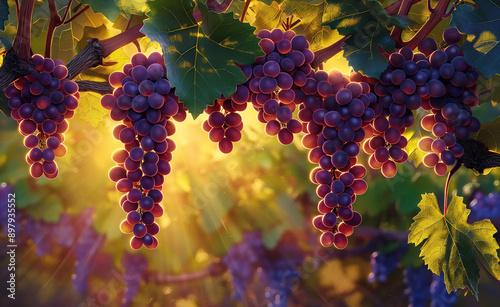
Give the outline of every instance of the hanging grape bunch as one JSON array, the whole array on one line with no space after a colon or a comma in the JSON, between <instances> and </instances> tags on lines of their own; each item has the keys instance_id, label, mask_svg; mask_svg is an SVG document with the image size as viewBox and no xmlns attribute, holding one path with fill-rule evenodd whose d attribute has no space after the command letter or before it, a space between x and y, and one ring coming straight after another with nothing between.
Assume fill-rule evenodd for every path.
<instances>
[{"instance_id":1,"label":"hanging grape bunch","mask_svg":"<svg viewBox=\"0 0 500 307\"><path fill-rule=\"evenodd\" d=\"M263 30L256 35L261 39L259 44L266 55L256 59L256 63L250 67L241 67L248 79L243 88L239 87L237 92L233 95L233 99L241 99L246 91L244 87L248 88L249 98L254 108L258 113L258 120L266 124L265 129L266 133L271 136L277 136L280 143L284 145L290 144L293 140L293 135L302 131L302 125L298 120L293 118L293 112L302 101L305 95L300 87L305 85L306 78L312 71L310 64L314 58L314 54L308 49L309 44L304 36L296 35L294 31L290 30L284 32L280 29L275 29L271 31Z\"/></svg>"},{"instance_id":2,"label":"hanging grape bunch","mask_svg":"<svg viewBox=\"0 0 500 307\"><path fill-rule=\"evenodd\" d=\"M170 162L176 146L174 141L168 137L174 134L176 128L172 120L183 121L186 117L186 113L166 78L166 69L163 63L163 56L156 51L148 56L137 52L131 59L131 63L124 65L123 72L115 72L110 75L109 82L115 88L113 95L109 94L102 97L101 104L110 111L111 119L122 122L113 128L113 136L124 144L124 148L116 150L112 155L112 159L118 165L109 170L109 178L116 183L116 189L124 194L120 201L121 208L127 213L126 219L121 223L120 228L124 233L134 233L129 245L134 249L139 249L143 245L150 249L156 248L158 242L155 236L159 231L159 226L154 220L163 214L163 207L159 204L163 201L162 187L164 180L164 176L169 174L171 170Z\"/></svg>"},{"instance_id":3,"label":"hanging grape bunch","mask_svg":"<svg viewBox=\"0 0 500 307\"><path fill-rule=\"evenodd\" d=\"M68 129L69 125L67 119L72 118L77 107L79 98L78 85L73 81L67 79L68 70L61 60L54 60L35 54L32 58L35 71L29 75L18 79L11 85L6 88L5 92L11 112L11 117L19 122L19 133L25 136L24 141L24 146L30 149L25 159L30 166L30 173L33 178L38 178L43 175L50 179L54 179L59 171L54 157L63 157L66 153L66 148L62 143L64 139L64 134Z\"/></svg>"},{"instance_id":4,"label":"hanging grape bunch","mask_svg":"<svg viewBox=\"0 0 500 307\"><path fill-rule=\"evenodd\" d=\"M455 159L463 155L464 151L463 147L456 143L456 139L468 139L471 132L477 132L481 126L478 119L472 116L471 107L478 106L479 100L475 92L479 74L474 68L468 65L461 49L456 44L463 38L456 28L452 27L443 32L443 39L449 46L442 50L438 50L435 41L430 38L423 39L419 46L428 57L429 64L428 72L430 81L428 81L430 97L423 102L422 108L433 112L422 119L421 125L424 130L432 132L432 136L422 138L418 144L419 149L427 153L422 161L426 167L434 167L436 174L443 175L447 172L447 166L455 164Z\"/></svg>"},{"instance_id":5,"label":"hanging grape bunch","mask_svg":"<svg viewBox=\"0 0 500 307\"><path fill-rule=\"evenodd\" d=\"M313 218L313 225L319 230L323 232L320 238L321 245L326 246L334 245L339 249L345 248L347 244L347 237L353 233L353 228L361 224L361 214L352 210L357 195L363 194L367 189L367 183L362 179L366 173L365 167L357 163L357 157L360 151L360 143L365 139L365 132L362 126L367 124L373 120L373 110L367 107L376 100L375 95L369 93L370 88L367 83L350 82L349 78L337 70L333 70L328 73L324 71L318 71L308 76L305 85L311 87L303 91L308 94L299 108L299 118L305 125L306 134L302 140L303 147L311 149L309 155L309 161L319 165L311 171L310 180L318 186L316 192L321 199L318 204L318 211L323 214Z\"/></svg>"}]
</instances>

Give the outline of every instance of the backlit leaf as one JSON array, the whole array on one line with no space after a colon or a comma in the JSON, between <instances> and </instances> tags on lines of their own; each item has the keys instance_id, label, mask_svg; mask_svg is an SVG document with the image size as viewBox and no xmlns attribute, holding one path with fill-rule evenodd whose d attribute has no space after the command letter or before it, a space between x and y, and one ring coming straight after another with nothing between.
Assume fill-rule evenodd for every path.
<instances>
[{"instance_id":1,"label":"backlit leaf","mask_svg":"<svg viewBox=\"0 0 500 307\"><path fill-rule=\"evenodd\" d=\"M92 126L97 127L99 123L103 121L105 115L110 113L102 107L100 101L101 95L96 94L92 92L82 92L81 97L79 101L79 106L75 112L75 114L84 120L88 121Z\"/></svg>"},{"instance_id":2,"label":"backlit leaf","mask_svg":"<svg viewBox=\"0 0 500 307\"><path fill-rule=\"evenodd\" d=\"M466 287L478 298L478 290L479 268L476 263L475 256L479 259L492 275L500 280L500 269L497 251L499 246L493 236L497 231L490 220L478 221L471 225L466 222L470 211L463 202L463 198L454 196L444 217L441 211L434 194L424 194L421 201L418 205L421 210L414 218L414 222L410 228L408 242L417 245L422 244L420 255L433 273L440 275L443 271L447 290L451 292Z\"/></svg>"}]
</instances>

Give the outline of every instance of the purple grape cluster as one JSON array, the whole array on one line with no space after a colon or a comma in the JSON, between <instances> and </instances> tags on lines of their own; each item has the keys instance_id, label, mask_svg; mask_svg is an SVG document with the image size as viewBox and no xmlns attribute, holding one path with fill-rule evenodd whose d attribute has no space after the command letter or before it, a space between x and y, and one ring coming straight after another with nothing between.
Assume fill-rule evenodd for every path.
<instances>
[{"instance_id":1,"label":"purple grape cluster","mask_svg":"<svg viewBox=\"0 0 500 307\"><path fill-rule=\"evenodd\" d=\"M19 131L24 137L24 146L30 149L26 156L26 160L30 166L30 173L33 178L40 178L43 174L46 178L53 179L58 176L58 168L54 158L66 155L66 148L62 143L64 139L64 134L69 126L67 119L72 118L78 105L79 96L77 83L67 79L68 70L61 60L54 60L35 54L32 58L35 71L29 75L18 79L5 89L5 94L8 99L8 103L11 109L11 117L19 122Z\"/></svg>"},{"instance_id":2,"label":"purple grape cluster","mask_svg":"<svg viewBox=\"0 0 500 307\"><path fill-rule=\"evenodd\" d=\"M434 167L435 173L441 176L447 173L447 166L453 165L457 157L461 156L464 151L463 147L456 143L456 139L467 139L471 132L477 132L481 126L478 119L472 116L471 108L478 105L479 99L476 93L476 84L479 74L472 66L468 65L461 49L456 43L460 41L462 36L455 27L451 27L444 31L443 38L448 46L443 50L439 50L435 41L430 38L423 39L419 45L419 50L427 57L420 65L428 76L427 84L429 88L429 93L422 102L422 108L432 112L421 120L421 125L423 129L432 133L432 137L423 138L418 144L419 149L427 153L424 157L423 164L428 167Z\"/></svg>"},{"instance_id":3,"label":"purple grape cluster","mask_svg":"<svg viewBox=\"0 0 500 307\"><path fill-rule=\"evenodd\" d=\"M267 307L288 307L288 297L290 296L293 287L300 278L300 273L297 269L297 264L291 259L277 259L271 265L261 269L258 271L261 281L266 285L265 294L265 298L268 303Z\"/></svg>"},{"instance_id":4,"label":"purple grape cluster","mask_svg":"<svg viewBox=\"0 0 500 307\"><path fill-rule=\"evenodd\" d=\"M241 140L241 132L243 128L242 116L236 112L245 110L247 106L247 101L245 100L242 104L243 99L235 101L233 97L229 99L217 100L216 101L213 106L207 106L205 112L209 115L208 119L203 122L203 130L209 134L209 138L213 143L218 143L218 147L221 152L226 154L231 152L233 148L233 143ZM247 88L243 86L238 84L238 88ZM232 95L235 96L238 94L238 89L236 93ZM247 98L248 100L248 89L247 91Z\"/></svg>"},{"instance_id":5,"label":"purple grape cluster","mask_svg":"<svg viewBox=\"0 0 500 307\"><path fill-rule=\"evenodd\" d=\"M296 35L294 31L290 30L284 32L280 29L275 29L271 31L263 30L256 35L261 39L259 44L266 55L256 58L256 63L251 66L242 66L241 69L248 79L246 83L238 87L236 92L231 96L234 102L243 102L245 97L251 102L254 108L258 113L258 120L266 125L265 130L268 135L277 137L280 143L284 145L290 144L294 139L293 135L302 132L303 127L299 120L293 118L293 113L296 109L297 105L302 103L305 95L316 93L317 85L313 76L314 72L310 65L314 58L314 54L309 48L309 43L303 35Z\"/></svg>"},{"instance_id":6,"label":"purple grape cluster","mask_svg":"<svg viewBox=\"0 0 500 307\"><path fill-rule=\"evenodd\" d=\"M453 291L450 293L447 291L444 279L444 272L439 276L433 273L432 281L430 285L431 307L450 307L454 306L457 300L457 292Z\"/></svg>"},{"instance_id":7,"label":"purple grape cluster","mask_svg":"<svg viewBox=\"0 0 500 307\"><path fill-rule=\"evenodd\" d=\"M78 232L79 234L75 241L74 248L76 257L75 264L75 270L72 276L73 288L75 292L84 293L87 291L87 285L88 277L90 273L92 264L92 259L99 248L100 248L104 241L104 236L98 234L94 229L92 225L92 210L88 209L81 213L78 220L84 223L78 226Z\"/></svg>"},{"instance_id":8,"label":"purple grape cluster","mask_svg":"<svg viewBox=\"0 0 500 307\"><path fill-rule=\"evenodd\" d=\"M265 251L261 239L261 235L257 232L249 232L244 234L241 242L230 247L226 254L222 259L228 268L231 274L233 287L233 298L241 301L247 288L252 282L260 261L264 256Z\"/></svg>"},{"instance_id":9,"label":"purple grape cluster","mask_svg":"<svg viewBox=\"0 0 500 307\"><path fill-rule=\"evenodd\" d=\"M123 72L113 72L109 77L109 82L115 89L113 93L102 97L101 102L104 108L110 110L110 115L113 120L123 122L113 128L113 136L124 144L124 148L116 150L112 155L112 159L117 165L109 170L109 178L116 183L116 189L124 194L120 201L121 208L127 213L127 217L119 226L124 233L134 233L129 245L134 249L139 249L143 245L151 249L156 248L158 242L155 236L159 231L159 226L154 220L163 214L163 209L160 203L163 199L162 188L164 181L164 176L169 174L171 170L170 162L176 146L175 142L170 138L177 130L172 120L183 121L186 117L186 111L178 100L166 77L166 70L163 57L158 51L147 56L141 53L136 53L131 59L131 63L124 65Z\"/></svg>"},{"instance_id":10,"label":"purple grape cluster","mask_svg":"<svg viewBox=\"0 0 500 307\"><path fill-rule=\"evenodd\" d=\"M428 96L429 88L427 82L428 78L421 64L427 60L423 53L413 53L411 49L404 47L397 52L392 53L389 57L389 67L381 74L379 82L374 87L374 93L379 97L378 101L370 106L375 112L374 120L367 132L370 136L363 145L364 152L371 155L368 162L371 168L380 169L383 175L388 178L395 176L397 172L396 163L405 163L409 157L405 149L408 142L403 134L407 128L412 126L414 122L414 116L412 111L421 107L422 99Z\"/></svg>"},{"instance_id":11,"label":"purple grape cluster","mask_svg":"<svg viewBox=\"0 0 500 307\"><path fill-rule=\"evenodd\" d=\"M305 135L302 140L302 145L310 150L309 155L309 160L318 166L311 171L310 180L318 186L316 192L321 199L318 204L318 211L322 214L313 218L313 225L323 233L320 238L321 244L326 247L333 245L340 250L347 246L347 236L351 235L354 227L358 226L362 220L361 215L353 210L352 206L357 196L367 191L367 183L362 179L366 173L365 167L357 163L357 157L360 151L360 144L365 138L364 126L368 125L373 119L373 110L368 106L376 100L376 96L369 92L370 88L366 82L352 82L338 70L333 70L328 73L324 71L312 72L307 79L307 84L316 84L316 90L303 90L307 94L299 107L298 117L304 124Z\"/></svg>"},{"instance_id":12,"label":"purple grape cluster","mask_svg":"<svg viewBox=\"0 0 500 307\"><path fill-rule=\"evenodd\" d=\"M404 271L404 282L408 288L405 289L404 293L408 298L409 302L408 306L412 307L427 306L427 303L430 298L430 291L429 286L431 282L431 273L426 266L421 266L416 268L412 267L407 267Z\"/></svg>"},{"instance_id":13,"label":"purple grape cluster","mask_svg":"<svg viewBox=\"0 0 500 307\"><path fill-rule=\"evenodd\" d=\"M125 253L122 259L122 265L124 268L124 273L123 277L126 284L126 288L123 295L122 302L122 307L126 307L132 305L134 299L137 295L140 284L142 280L142 275L147 267L147 259L143 256L139 254L132 255L134 254Z\"/></svg>"},{"instance_id":14,"label":"purple grape cluster","mask_svg":"<svg viewBox=\"0 0 500 307\"><path fill-rule=\"evenodd\" d=\"M489 219L493 224L497 230L500 229L500 193L498 192L490 193L486 195L481 191L477 191L474 195L473 199L470 203L470 207L471 211L468 217L468 223L473 223L477 221L485 219ZM500 242L500 233L498 232L493 235L497 241Z\"/></svg>"},{"instance_id":15,"label":"purple grape cluster","mask_svg":"<svg viewBox=\"0 0 500 307\"><path fill-rule=\"evenodd\" d=\"M242 301L247 288L252 284L257 272L258 279L265 287L265 298L267 305L272 307L287 306L288 298L290 296L293 286L300 277L298 267L302 264L304 257L294 238L284 235L273 250L269 250L263 245L261 234L257 232L250 232L244 234L241 242L232 246L227 253L222 259L231 273L234 293L233 298Z\"/></svg>"},{"instance_id":16,"label":"purple grape cluster","mask_svg":"<svg viewBox=\"0 0 500 307\"><path fill-rule=\"evenodd\" d=\"M379 251L372 253L370 262L372 271L370 273L368 277L368 281L372 283L377 282L383 282L387 281L388 276L399 266L401 258L402 258L406 250L407 244L402 244L393 250L387 253L383 253Z\"/></svg>"}]
</instances>

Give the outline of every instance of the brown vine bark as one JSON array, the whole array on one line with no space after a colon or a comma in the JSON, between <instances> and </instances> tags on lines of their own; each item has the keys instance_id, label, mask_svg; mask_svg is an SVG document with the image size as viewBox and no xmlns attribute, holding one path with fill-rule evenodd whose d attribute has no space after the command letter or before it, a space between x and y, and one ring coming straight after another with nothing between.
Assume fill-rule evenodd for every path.
<instances>
[{"instance_id":1,"label":"brown vine bark","mask_svg":"<svg viewBox=\"0 0 500 307\"><path fill-rule=\"evenodd\" d=\"M344 41L351 36L346 36L329 46L322 49L318 50L314 53L314 59L311 65L313 68L317 68L321 64L329 59L335 55L343 49L341 48L345 45Z\"/></svg>"},{"instance_id":2,"label":"brown vine bark","mask_svg":"<svg viewBox=\"0 0 500 307\"><path fill-rule=\"evenodd\" d=\"M31 57L31 28L32 14L34 6L34 0L25 0L21 2L19 13L18 15L22 17L18 19L18 25L16 36L14 40L12 50L14 50L19 58L22 60L29 60Z\"/></svg>"},{"instance_id":3,"label":"brown vine bark","mask_svg":"<svg viewBox=\"0 0 500 307\"><path fill-rule=\"evenodd\" d=\"M396 43L396 47L399 48L406 46L411 49L415 49L420 41L427 36L443 18L446 17L447 9L451 0L441 0L432 11L429 18L414 36L408 42L404 42L400 40Z\"/></svg>"},{"instance_id":4,"label":"brown vine bark","mask_svg":"<svg viewBox=\"0 0 500 307\"><path fill-rule=\"evenodd\" d=\"M106 82L88 81L83 80L81 81L76 81L79 87L79 92L89 92L89 91L101 94L102 95L108 94L112 94L114 89L109 83L109 82L104 81Z\"/></svg>"},{"instance_id":5,"label":"brown vine bark","mask_svg":"<svg viewBox=\"0 0 500 307\"><path fill-rule=\"evenodd\" d=\"M137 25L111 38L99 41L100 40L94 38L88 43L86 47L67 63L68 73L68 78L71 79L75 78L78 74L87 69L102 64L102 60L116 50L134 41L139 38L144 36L144 34L140 32L142 25Z\"/></svg>"},{"instance_id":6,"label":"brown vine bark","mask_svg":"<svg viewBox=\"0 0 500 307\"><path fill-rule=\"evenodd\" d=\"M3 64L0 68L0 89L4 89L6 87L15 80L21 77L32 73L35 71L33 67L31 59L26 60L19 57L15 50L11 49L6 54L3 60Z\"/></svg>"}]
</instances>

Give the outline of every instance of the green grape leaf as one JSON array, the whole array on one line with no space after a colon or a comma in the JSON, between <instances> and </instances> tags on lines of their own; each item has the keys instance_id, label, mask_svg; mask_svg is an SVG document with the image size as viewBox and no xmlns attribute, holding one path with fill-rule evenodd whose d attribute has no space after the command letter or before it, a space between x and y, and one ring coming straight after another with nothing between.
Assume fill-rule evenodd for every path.
<instances>
[{"instance_id":1,"label":"green grape leaf","mask_svg":"<svg viewBox=\"0 0 500 307\"><path fill-rule=\"evenodd\" d=\"M333 29L337 29L340 35L352 35L345 41L344 52L344 56L355 71L359 71L368 76L378 78L387 66L387 59L379 50L378 46L380 45L384 51L393 51L395 47L395 43L390 36L390 27L396 25L402 27L406 25L400 19L386 15L387 14L379 2L375 0L366 0L354 2L348 2L341 0L327 0L328 5L323 15L323 24L329 26Z\"/></svg>"},{"instance_id":2,"label":"green grape leaf","mask_svg":"<svg viewBox=\"0 0 500 307\"><path fill-rule=\"evenodd\" d=\"M279 4L283 2L285 0L258 0L261 2L267 5L271 5L273 1L274 2L277 2Z\"/></svg>"},{"instance_id":3,"label":"green grape leaf","mask_svg":"<svg viewBox=\"0 0 500 307\"><path fill-rule=\"evenodd\" d=\"M433 273L440 275L443 270L447 291L451 292L466 287L478 298L478 290L479 268L475 259L475 255L493 276L500 280L500 268L497 250L499 246L493 236L497 231L490 220L478 221L471 225L466 222L470 211L463 202L463 197L454 196L448 208L445 216L441 213L435 194L424 194L418 206L421 210L414 218L414 222L411 226L408 242L417 245L424 243L421 249L420 255Z\"/></svg>"},{"instance_id":4,"label":"green grape leaf","mask_svg":"<svg viewBox=\"0 0 500 307\"><path fill-rule=\"evenodd\" d=\"M102 107L100 101L101 95L90 92L87 93L82 93L79 102L79 106L76 112L77 115L84 120L88 121L94 128L98 126L99 123L103 121L105 115L110 113Z\"/></svg>"},{"instance_id":5,"label":"green grape leaf","mask_svg":"<svg viewBox=\"0 0 500 307\"><path fill-rule=\"evenodd\" d=\"M90 5L91 8L93 12L98 13L102 13L105 17L111 21L112 21L119 15L121 11L119 6L118 5L116 0L82 0L81 3Z\"/></svg>"},{"instance_id":6,"label":"green grape leaf","mask_svg":"<svg viewBox=\"0 0 500 307\"><path fill-rule=\"evenodd\" d=\"M478 94L479 100L479 104L480 106L487 103L491 102L494 108L500 101L500 74L496 74L490 78L486 79L481 73L476 83L477 85L476 93Z\"/></svg>"},{"instance_id":7,"label":"green grape leaf","mask_svg":"<svg viewBox=\"0 0 500 307\"><path fill-rule=\"evenodd\" d=\"M287 16L294 15L301 21L293 29L294 31L303 35L306 37L310 44L310 49L314 51L330 45L340 38L331 28L322 24L322 18L326 5L325 0L315 0L311 1L297 0L291 0L282 3L280 8L284 11ZM293 19L291 21L293 22L297 19Z\"/></svg>"},{"instance_id":8,"label":"green grape leaf","mask_svg":"<svg viewBox=\"0 0 500 307\"><path fill-rule=\"evenodd\" d=\"M160 43L163 50L168 73L168 79L176 89L175 93L195 118L202 113L207 104L212 103L214 99L220 99L221 95L228 97L234 93L237 85L246 81L246 77L235 63L246 65L255 62L255 57L264 55L258 44L260 40L253 34L255 28L233 18L233 13L224 13L218 14L209 10L204 3L198 2L202 17L201 25L197 23L192 14L195 7L193 2L189 0L183 0L179 2L173 0L166 3L147 2L151 10L141 31L151 40Z\"/></svg>"},{"instance_id":9,"label":"green grape leaf","mask_svg":"<svg viewBox=\"0 0 500 307\"><path fill-rule=\"evenodd\" d=\"M146 0L115 0L122 13L123 14L128 18L132 17L132 15L138 15L142 16L148 8L146 4ZM111 19L109 20L113 20L115 19Z\"/></svg>"},{"instance_id":10,"label":"green grape leaf","mask_svg":"<svg viewBox=\"0 0 500 307\"><path fill-rule=\"evenodd\" d=\"M34 205L27 207L26 210L30 216L38 220L42 220L46 222L57 222L62 214L63 208L61 200L57 195L53 194L47 195Z\"/></svg>"},{"instance_id":11,"label":"green grape leaf","mask_svg":"<svg viewBox=\"0 0 500 307\"><path fill-rule=\"evenodd\" d=\"M463 43L462 48L466 58L470 65L478 69L487 79L500 72L500 19L497 17L500 16L500 5L490 0L475 0L477 7L465 4L463 5L457 5L452 14L452 19L450 24L458 28L460 32L467 34L467 40Z\"/></svg>"},{"instance_id":12,"label":"green grape leaf","mask_svg":"<svg viewBox=\"0 0 500 307\"><path fill-rule=\"evenodd\" d=\"M494 120L489 122L482 123L480 130L476 133L471 135L471 137L475 138L482 142L487 146L490 151L500 152L500 139L496 139L500 136L500 117L498 117Z\"/></svg>"},{"instance_id":13,"label":"green grape leaf","mask_svg":"<svg viewBox=\"0 0 500 307\"><path fill-rule=\"evenodd\" d=\"M6 0L0 0L0 30L4 31L5 29L5 21L8 20L9 16L9 8L8 1Z\"/></svg>"},{"instance_id":14,"label":"green grape leaf","mask_svg":"<svg viewBox=\"0 0 500 307\"><path fill-rule=\"evenodd\" d=\"M287 227L286 226L282 224L278 224L277 226L270 229L262 232L262 242L265 247L269 250L271 250L275 248L281 237L283 233L287 231Z\"/></svg>"},{"instance_id":15,"label":"green grape leaf","mask_svg":"<svg viewBox=\"0 0 500 307\"><path fill-rule=\"evenodd\" d=\"M281 24L286 18L285 14L280 7L278 3L272 3L268 5L260 1L254 1L249 8L245 16L245 21L249 22L252 26L256 27L255 34L264 29L271 30L275 28L279 28Z\"/></svg>"}]
</instances>

